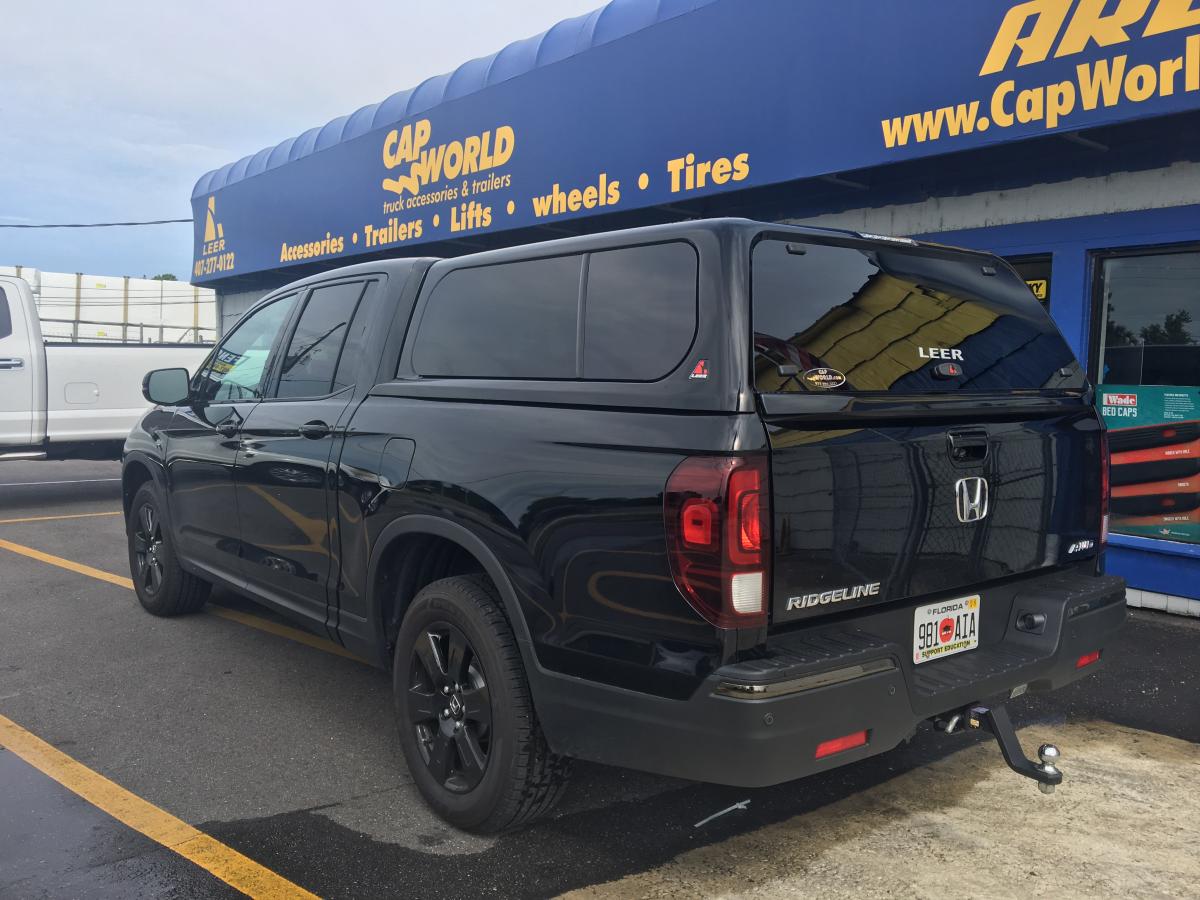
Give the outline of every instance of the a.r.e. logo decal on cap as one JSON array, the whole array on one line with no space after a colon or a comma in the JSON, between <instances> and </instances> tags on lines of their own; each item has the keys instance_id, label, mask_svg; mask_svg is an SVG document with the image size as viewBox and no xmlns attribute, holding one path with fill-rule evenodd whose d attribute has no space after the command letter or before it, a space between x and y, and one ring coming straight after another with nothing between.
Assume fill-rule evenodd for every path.
<instances>
[{"instance_id":1,"label":"a.r.e. logo decal on cap","mask_svg":"<svg viewBox=\"0 0 1200 900\"><path fill-rule=\"evenodd\" d=\"M709 372L706 359L701 359L696 364L689 377L692 379L707 379L709 376Z\"/></svg>"},{"instance_id":2,"label":"a.r.e. logo decal on cap","mask_svg":"<svg viewBox=\"0 0 1200 900\"><path fill-rule=\"evenodd\" d=\"M819 367L805 371L802 376L803 383L810 389L821 390L830 390L844 385L846 381L846 376L838 370L824 367Z\"/></svg>"}]
</instances>

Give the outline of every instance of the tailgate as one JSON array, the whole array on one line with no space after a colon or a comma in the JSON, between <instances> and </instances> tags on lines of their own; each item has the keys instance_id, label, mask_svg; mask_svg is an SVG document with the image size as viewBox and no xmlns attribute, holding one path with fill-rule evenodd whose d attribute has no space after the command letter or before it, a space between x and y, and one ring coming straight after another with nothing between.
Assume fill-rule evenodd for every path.
<instances>
[{"instance_id":1,"label":"tailgate","mask_svg":"<svg viewBox=\"0 0 1200 900\"><path fill-rule=\"evenodd\" d=\"M971 424L895 424L894 420L834 431L806 425L801 417L766 413L770 437L775 546L772 621L779 623L894 600L975 587L984 582L1078 560L1097 553L1100 534L1100 426L1092 409L1080 406L1042 418L993 422L982 418Z\"/></svg>"},{"instance_id":2,"label":"tailgate","mask_svg":"<svg viewBox=\"0 0 1200 900\"><path fill-rule=\"evenodd\" d=\"M1073 562L1099 552L1103 433L1078 363L1047 313L1009 265L995 257L904 241L841 237L805 238L768 234L751 248L751 290L754 385L770 441L774 522L773 623L778 623L908 598L978 587L986 582Z\"/></svg>"}]
</instances>

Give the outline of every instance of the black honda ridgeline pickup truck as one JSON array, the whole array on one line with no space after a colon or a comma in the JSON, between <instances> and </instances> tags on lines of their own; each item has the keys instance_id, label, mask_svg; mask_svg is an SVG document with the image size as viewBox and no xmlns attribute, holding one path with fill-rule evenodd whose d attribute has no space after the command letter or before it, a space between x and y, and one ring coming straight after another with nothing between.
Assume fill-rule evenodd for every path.
<instances>
[{"instance_id":1,"label":"black honda ridgeline pickup truck","mask_svg":"<svg viewBox=\"0 0 1200 900\"><path fill-rule=\"evenodd\" d=\"M1023 755L1001 704L1025 691L1054 690L1091 671L1127 614L1123 580L1103 575L1107 485L1106 437L1082 369L1046 312L1002 259L900 239L733 220L710 220L593 235L448 259L390 259L324 272L275 291L242 317L192 378L181 368L147 374L148 411L125 445L123 479L130 565L141 605L160 617L199 610L214 583L260 601L392 673L400 740L414 781L436 812L463 829L498 832L546 812L562 793L572 757L727 785L771 786L893 749L926 720L946 731L978 726L997 734L1009 765L1051 790L1062 779L1049 746L1037 764Z\"/></svg>"}]
</instances>

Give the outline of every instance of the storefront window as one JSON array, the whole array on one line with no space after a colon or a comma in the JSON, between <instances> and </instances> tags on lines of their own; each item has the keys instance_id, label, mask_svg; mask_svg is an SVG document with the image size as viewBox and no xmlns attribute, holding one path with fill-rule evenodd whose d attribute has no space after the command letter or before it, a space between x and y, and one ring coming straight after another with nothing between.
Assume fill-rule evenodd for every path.
<instances>
[{"instance_id":1,"label":"storefront window","mask_svg":"<svg viewBox=\"0 0 1200 900\"><path fill-rule=\"evenodd\" d=\"M1109 428L1112 457L1112 531L1200 544L1200 250L1187 250L1129 255L1111 254L1098 259L1098 377L1101 408Z\"/></svg>"}]
</instances>

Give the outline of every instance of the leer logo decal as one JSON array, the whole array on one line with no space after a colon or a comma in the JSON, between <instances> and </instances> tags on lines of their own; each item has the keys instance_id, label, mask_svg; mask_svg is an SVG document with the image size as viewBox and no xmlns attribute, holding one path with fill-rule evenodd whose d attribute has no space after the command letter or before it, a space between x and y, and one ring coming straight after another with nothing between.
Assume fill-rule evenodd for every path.
<instances>
[{"instance_id":1,"label":"leer logo decal","mask_svg":"<svg viewBox=\"0 0 1200 900\"><path fill-rule=\"evenodd\" d=\"M223 225L217 217L215 195L210 195L206 205L202 243L200 253L193 266L193 277L199 277L215 273L232 271L235 266L235 253L227 249Z\"/></svg>"}]
</instances>

